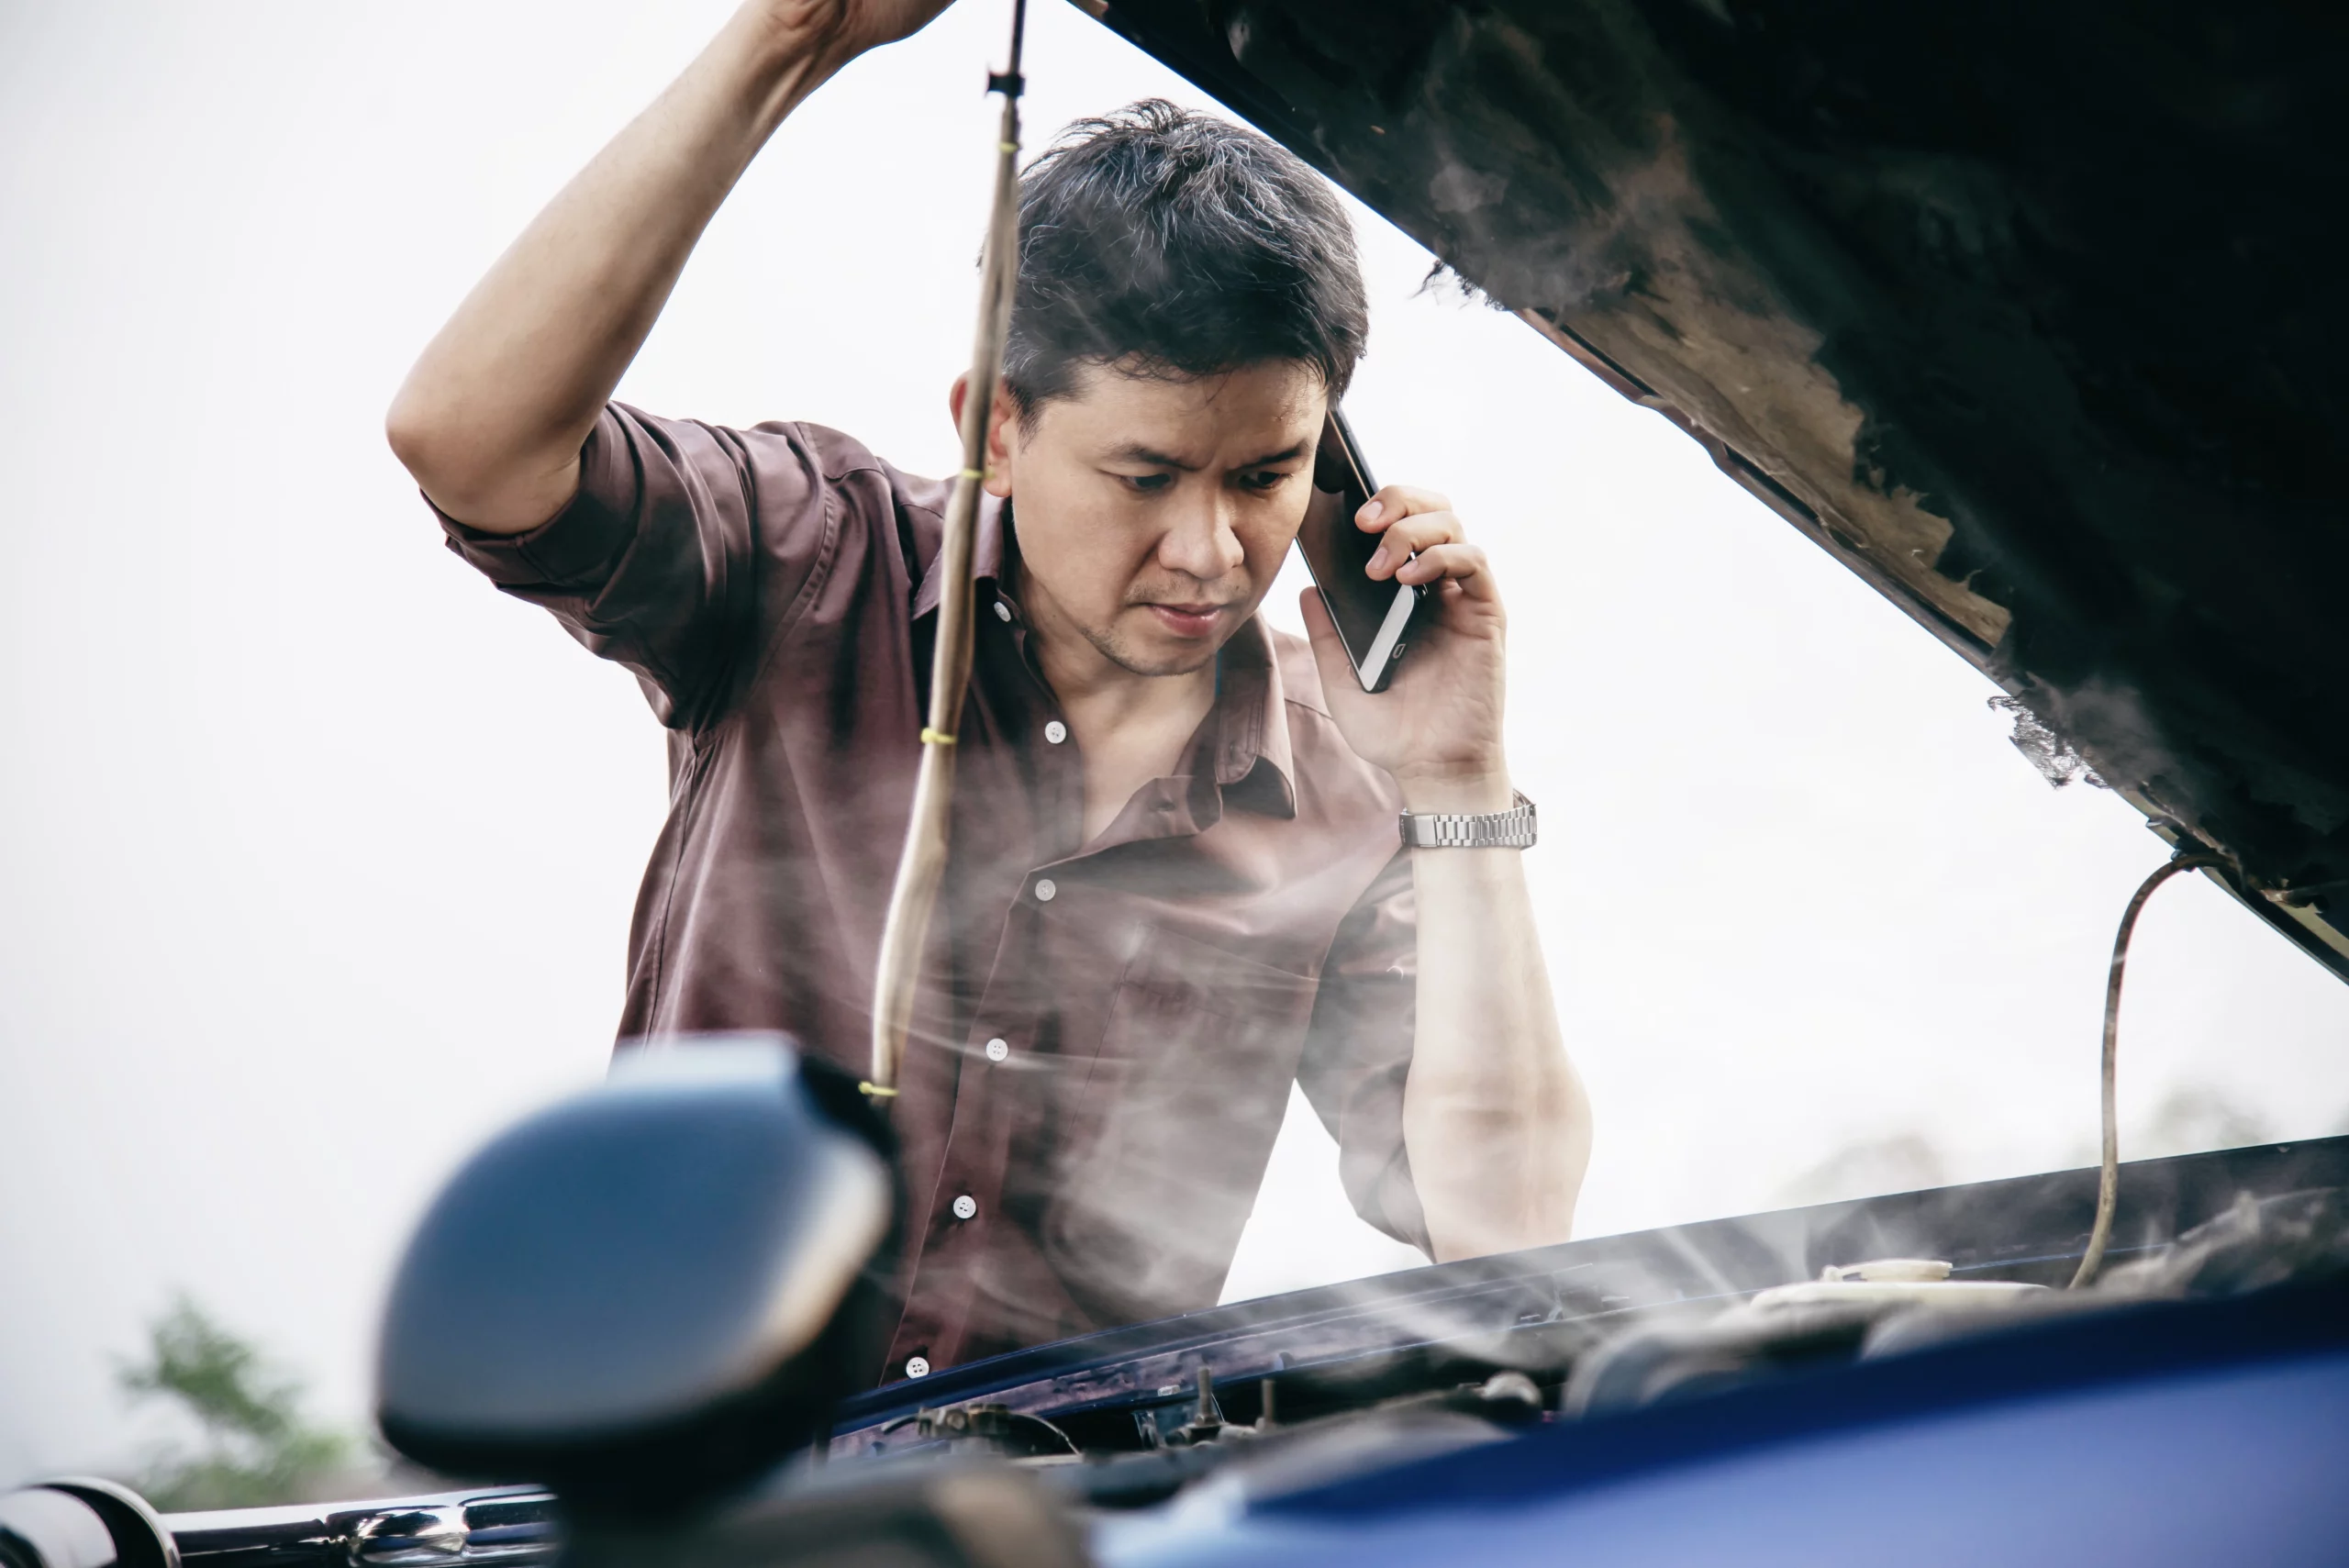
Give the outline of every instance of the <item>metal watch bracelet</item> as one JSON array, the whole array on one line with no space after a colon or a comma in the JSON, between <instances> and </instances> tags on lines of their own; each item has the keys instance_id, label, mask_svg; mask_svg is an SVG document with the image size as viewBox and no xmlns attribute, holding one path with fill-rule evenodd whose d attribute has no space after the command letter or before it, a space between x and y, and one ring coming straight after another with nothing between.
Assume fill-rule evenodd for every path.
<instances>
[{"instance_id":1,"label":"metal watch bracelet","mask_svg":"<svg viewBox=\"0 0 2349 1568\"><path fill-rule=\"evenodd\" d=\"M1537 827L1535 805L1520 792L1512 790L1513 806L1507 811L1474 814L1420 814L1406 810L1399 814L1398 826L1401 841L1406 847L1417 849L1464 848L1530 848L1537 841Z\"/></svg>"}]
</instances>

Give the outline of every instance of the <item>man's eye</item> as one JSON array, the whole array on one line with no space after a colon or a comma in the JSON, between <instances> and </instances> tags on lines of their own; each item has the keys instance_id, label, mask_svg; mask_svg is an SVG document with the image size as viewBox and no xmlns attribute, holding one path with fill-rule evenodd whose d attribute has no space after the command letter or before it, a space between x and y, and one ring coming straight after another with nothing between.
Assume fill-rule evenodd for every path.
<instances>
[{"instance_id":1,"label":"man's eye","mask_svg":"<svg viewBox=\"0 0 2349 1568\"><path fill-rule=\"evenodd\" d=\"M1267 491L1275 488L1289 476L1285 471L1265 471L1246 476L1242 483L1250 488Z\"/></svg>"},{"instance_id":2,"label":"man's eye","mask_svg":"<svg viewBox=\"0 0 2349 1568\"><path fill-rule=\"evenodd\" d=\"M1164 473L1152 473L1139 475L1119 475L1129 486L1138 492L1147 494L1155 493L1163 490L1172 484L1172 476Z\"/></svg>"}]
</instances>

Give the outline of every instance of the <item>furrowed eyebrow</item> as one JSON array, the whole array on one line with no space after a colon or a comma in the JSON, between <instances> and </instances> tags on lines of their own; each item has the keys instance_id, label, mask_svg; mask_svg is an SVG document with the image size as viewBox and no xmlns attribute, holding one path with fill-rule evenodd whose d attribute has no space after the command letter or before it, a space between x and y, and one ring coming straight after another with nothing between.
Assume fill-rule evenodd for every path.
<instances>
[{"instance_id":1,"label":"furrowed eyebrow","mask_svg":"<svg viewBox=\"0 0 2349 1568\"><path fill-rule=\"evenodd\" d=\"M1123 461L1172 468L1185 472L1194 472L1197 466L1148 448L1139 443L1128 443L1112 450L1108 455L1110 461Z\"/></svg>"},{"instance_id":2,"label":"furrowed eyebrow","mask_svg":"<svg viewBox=\"0 0 2349 1568\"><path fill-rule=\"evenodd\" d=\"M1195 472L1197 466L1137 443L1128 443L1112 450L1108 454L1110 461L1124 461L1170 468L1184 472ZM1258 457L1238 465L1239 469L1258 468L1292 460L1303 455L1306 450L1304 442L1297 442L1282 450Z\"/></svg>"}]
</instances>

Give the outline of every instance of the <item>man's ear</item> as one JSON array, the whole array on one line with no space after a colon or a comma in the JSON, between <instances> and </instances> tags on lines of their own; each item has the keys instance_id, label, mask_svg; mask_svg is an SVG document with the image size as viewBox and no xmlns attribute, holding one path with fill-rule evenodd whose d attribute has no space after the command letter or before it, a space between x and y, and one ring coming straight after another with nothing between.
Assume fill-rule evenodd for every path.
<instances>
[{"instance_id":1,"label":"man's ear","mask_svg":"<svg viewBox=\"0 0 2349 1568\"><path fill-rule=\"evenodd\" d=\"M999 384L994 400L985 449L985 490L1002 499L1012 495L1012 470L1011 427L1018 415L1013 398ZM967 372L956 377L950 390L950 414L959 432L971 381Z\"/></svg>"}]
</instances>

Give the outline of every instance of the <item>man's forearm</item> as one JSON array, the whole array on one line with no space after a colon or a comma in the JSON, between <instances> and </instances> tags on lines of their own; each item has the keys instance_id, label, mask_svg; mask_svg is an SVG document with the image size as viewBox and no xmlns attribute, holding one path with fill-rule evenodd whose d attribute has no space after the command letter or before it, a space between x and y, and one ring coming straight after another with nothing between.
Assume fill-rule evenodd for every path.
<instances>
[{"instance_id":1,"label":"man's forearm","mask_svg":"<svg viewBox=\"0 0 2349 1568\"><path fill-rule=\"evenodd\" d=\"M1591 1145L1587 1098L1564 1049L1519 850L1505 849L1414 851L1413 868L1418 922L1417 1028L1404 1109L1404 1130L1413 1174L1439 1262L1566 1240ZM1439 788L1406 787L1407 804L1421 811L1488 811L1508 806L1507 784L1482 781Z\"/></svg>"},{"instance_id":2,"label":"man's forearm","mask_svg":"<svg viewBox=\"0 0 2349 1568\"><path fill-rule=\"evenodd\" d=\"M493 533L524 532L562 509L577 488L579 450L605 403L649 332L701 233L751 161L788 112L840 66L839 28L795 21L753 0L659 98L621 132L541 212L474 288L417 362L386 419L395 451L437 506L469 525Z\"/></svg>"}]
</instances>

